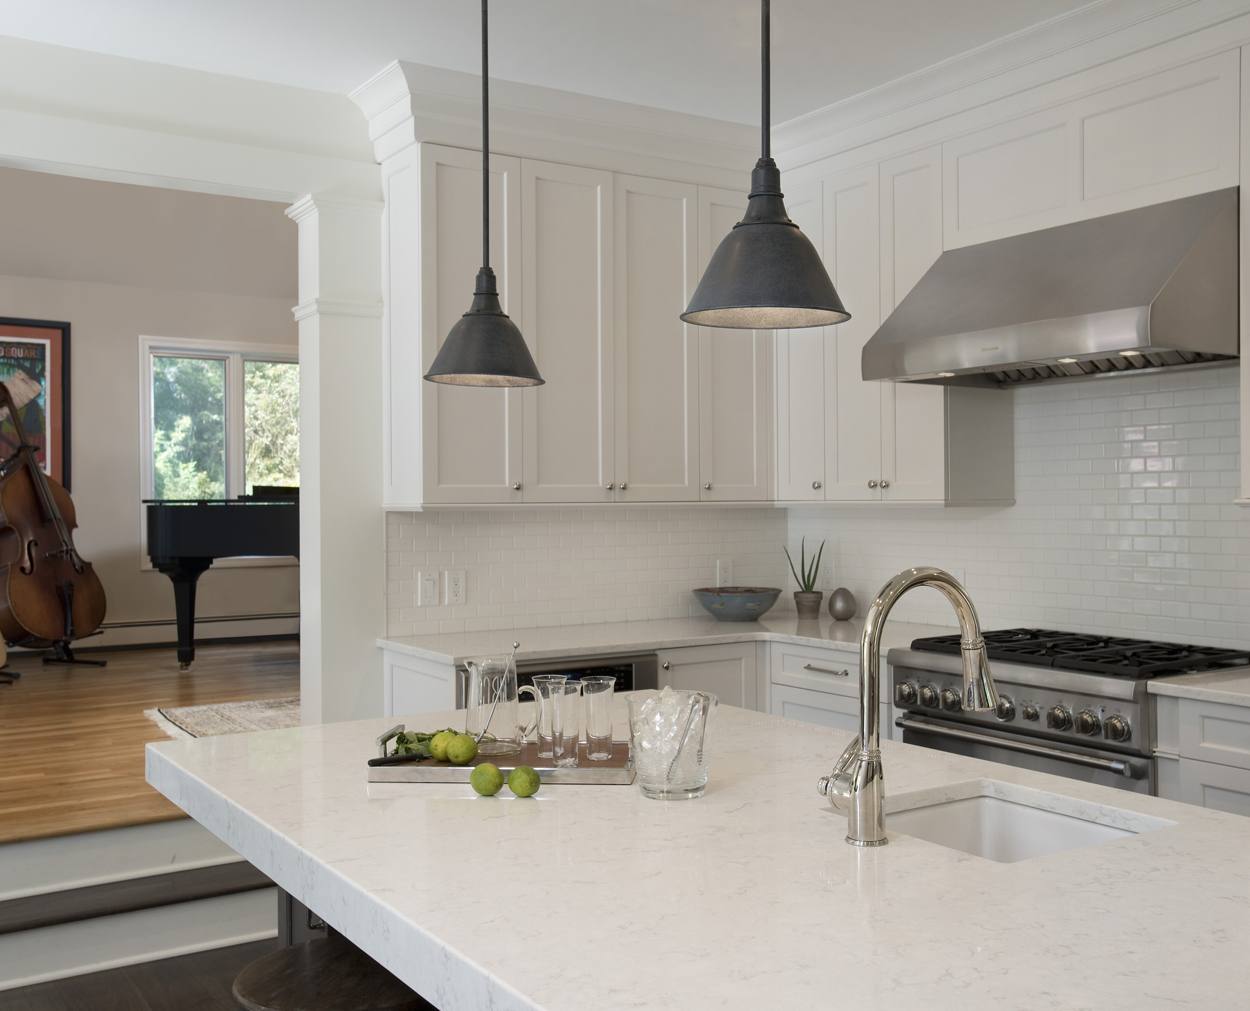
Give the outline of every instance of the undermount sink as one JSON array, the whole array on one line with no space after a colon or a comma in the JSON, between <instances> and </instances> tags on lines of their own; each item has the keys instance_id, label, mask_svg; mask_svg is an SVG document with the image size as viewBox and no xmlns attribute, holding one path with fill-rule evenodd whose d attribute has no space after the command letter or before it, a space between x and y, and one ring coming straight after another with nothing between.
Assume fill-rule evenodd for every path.
<instances>
[{"instance_id":1,"label":"undermount sink","mask_svg":"<svg viewBox=\"0 0 1250 1011\"><path fill-rule=\"evenodd\" d=\"M891 835L899 833L997 862L1011 863L1077 848L1095 846L1170 826L1176 823L1131 811L993 780L975 780L941 790L939 799L931 799L935 791L898 795L889 806L886 829Z\"/></svg>"}]
</instances>

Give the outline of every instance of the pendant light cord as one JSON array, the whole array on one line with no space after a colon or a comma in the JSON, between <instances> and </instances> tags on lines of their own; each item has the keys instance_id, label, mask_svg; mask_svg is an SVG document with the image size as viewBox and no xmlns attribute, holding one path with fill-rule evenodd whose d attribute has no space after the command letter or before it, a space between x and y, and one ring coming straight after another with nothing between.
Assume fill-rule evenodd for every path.
<instances>
[{"instance_id":1,"label":"pendant light cord","mask_svg":"<svg viewBox=\"0 0 1250 1011\"><path fill-rule=\"evenodd\" d=\"M761 144L762 157L766 159L771 157L770 133L771 76L770 46L770 0L761 0L761 63L762 85Z\"/></svg>"},{"instance_id":2,"label":"pendant light cord","mask_svg":"<svg viewBox=\"0 0 1250 1011\"><path fill-rule=\"evenodd\" d=\"M489 164L489 99L488 66L488 0L481 0L481 59L482 69L481 78L482 100L482 200L483 212L482 235L482 265L485 270L490 267L490 187Z\"/></svg>"}]
</instances>

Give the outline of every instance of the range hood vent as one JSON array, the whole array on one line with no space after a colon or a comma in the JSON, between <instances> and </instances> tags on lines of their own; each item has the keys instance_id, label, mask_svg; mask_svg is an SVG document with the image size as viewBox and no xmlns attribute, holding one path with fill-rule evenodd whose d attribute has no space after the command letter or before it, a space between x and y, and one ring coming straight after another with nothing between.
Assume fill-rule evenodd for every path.
<instances>
[{"instance_id":1,"label":"range hood vent","mask_svg":"<svg viewBox=\"0 0 1250 1011\"><path fill-rule=\"evenodd\" d=\"M1223 363L1237 359L1239 336L1238 189L1232 188L944 252L866 344L862 356L863 378L959 386L998 387Z\"/></svg>"}]
</instances>

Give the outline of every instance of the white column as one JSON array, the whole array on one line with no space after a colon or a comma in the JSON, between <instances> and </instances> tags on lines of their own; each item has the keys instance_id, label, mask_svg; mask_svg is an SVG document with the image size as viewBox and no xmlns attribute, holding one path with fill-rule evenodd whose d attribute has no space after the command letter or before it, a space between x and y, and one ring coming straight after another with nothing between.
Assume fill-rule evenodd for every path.
<instances>
[{"instance_id":1,"label":"white column","mask_svg":"<svg viewBox=\"0 0 1250 1011\"><path fill-rule=\"evenodd\" d=\"M301 199L286 212L299 227L299 303L294 312L299 328L301 414L300 591L301 623L300 674L303 723L316 723L378 715L382 710L381 660L375 641L385 630L385 515L383 511L381 463L382 415L377 406L378 379L382 369L381 230L381 204L314 195Z\"/></svg>"}]
</instances>

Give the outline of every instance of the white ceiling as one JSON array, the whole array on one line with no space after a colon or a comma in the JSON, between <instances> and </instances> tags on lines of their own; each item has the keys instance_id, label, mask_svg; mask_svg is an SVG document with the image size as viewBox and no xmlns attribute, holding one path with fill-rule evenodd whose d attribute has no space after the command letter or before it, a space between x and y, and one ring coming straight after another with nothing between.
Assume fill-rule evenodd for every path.
<instances>
[{"instance_id":1,"label":"white ceiling","mask_svg":"<svg viewBox=\"0 0 1250 1011\"><path fill-rule=\"evenodd\" d=\"M0 0L0 34L131 58L339 93L348 92L395 58L473 73L478 69L478 4L468 0L23 0ZM758 3L754 0L496 0L491 7L491 73L495 77L744 123L758 122ZM778 0L773 4L774 118L779 123L1088 4L1088 0Z\"/></svg>"}]
</instances>

